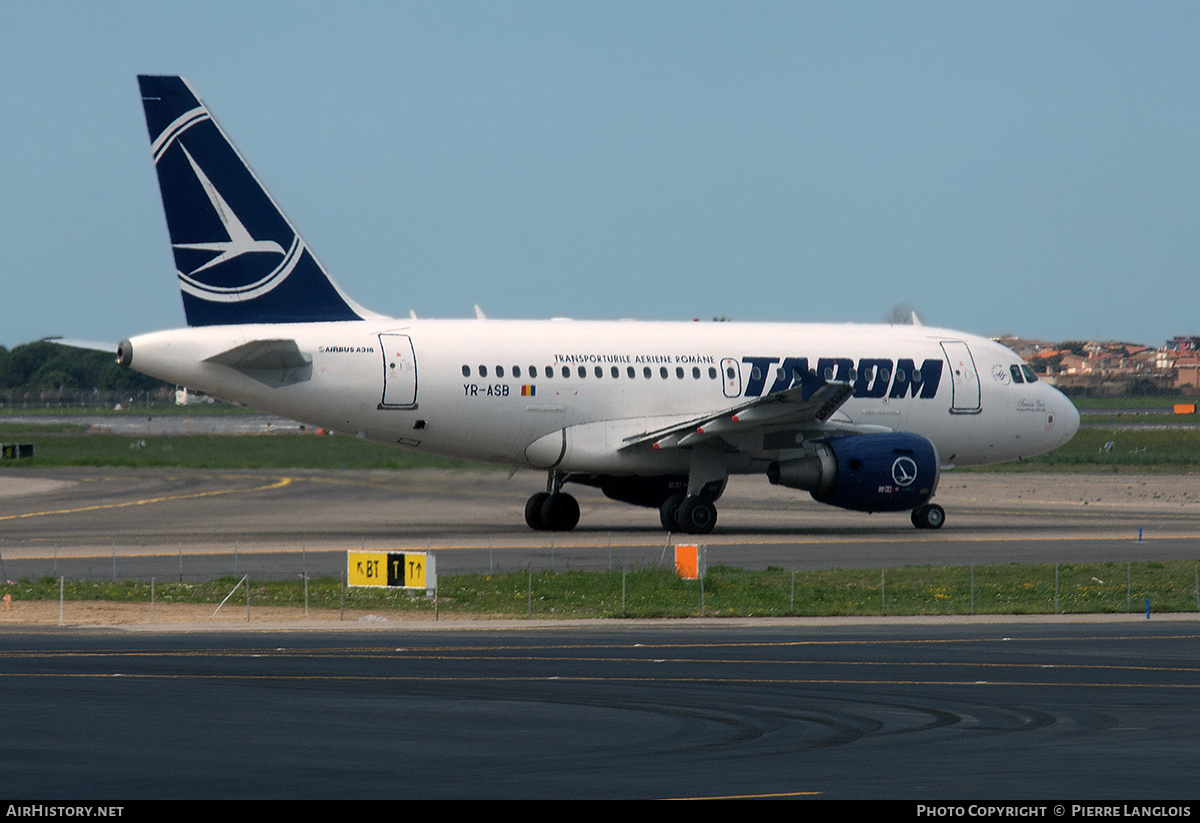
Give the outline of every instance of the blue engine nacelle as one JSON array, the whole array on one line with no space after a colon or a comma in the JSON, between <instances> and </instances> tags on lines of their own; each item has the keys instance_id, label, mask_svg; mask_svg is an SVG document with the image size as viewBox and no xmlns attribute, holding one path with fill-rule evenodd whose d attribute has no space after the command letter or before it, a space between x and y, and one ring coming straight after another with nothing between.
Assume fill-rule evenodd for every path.
<instances>
[{"instance_id":1,"label":"blue engine nacelle","mask_svg":"<svg viewBox=\"0 0 1200 823\"><path fill-rule=\"evenodd\" d=\"M936 449L932 442L919 435L903 433L834 436L823 442L815 453L797 459L771 462L766 473L771 483L809 491L816 501L851 510L869 512L906 511L925 504L934 494L939 476L939 462Z\"/></svg>"}]
</instances>

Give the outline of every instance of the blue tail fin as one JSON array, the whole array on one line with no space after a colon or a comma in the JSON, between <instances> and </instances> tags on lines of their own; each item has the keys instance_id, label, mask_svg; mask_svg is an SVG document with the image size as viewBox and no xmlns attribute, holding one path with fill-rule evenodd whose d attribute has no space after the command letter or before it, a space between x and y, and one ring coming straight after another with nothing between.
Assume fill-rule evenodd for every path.
<instances>
[{"instance_id":1,"label":"blue tail fin","mask_svg":"<svg viewBox=\"0 0 1200 823\"><path fill-rule=\"evenodd\" d=\"M188 325L193 326L236 324L359 320L371 314L354 303L336 286L184 79L171 76L139 76L139 83Z\"/></svg>"}]
</instances>

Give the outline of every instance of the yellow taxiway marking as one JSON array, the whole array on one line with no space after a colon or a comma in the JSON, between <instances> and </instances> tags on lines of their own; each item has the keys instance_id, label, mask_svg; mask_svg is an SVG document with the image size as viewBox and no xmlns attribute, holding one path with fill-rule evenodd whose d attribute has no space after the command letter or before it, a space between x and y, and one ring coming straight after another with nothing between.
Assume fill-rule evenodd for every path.
<instances>
[{"instance_id":1,"label":"yellow taxiway marking","mask_svg":"<svg viewBox=\"0 0 1200 823\"><path fill-rule=\"evenodd\" d=\"M127 501L117 503L99 504L77 508L61 509L0 516L0 521L45 516L68 514L145 505L157 503L238 493L244 493L282 488L294 482L292 477L284 477L272 483L250 488L241 489L229 488L175 495L171 495Z\"/></svg>"}]
</instances>

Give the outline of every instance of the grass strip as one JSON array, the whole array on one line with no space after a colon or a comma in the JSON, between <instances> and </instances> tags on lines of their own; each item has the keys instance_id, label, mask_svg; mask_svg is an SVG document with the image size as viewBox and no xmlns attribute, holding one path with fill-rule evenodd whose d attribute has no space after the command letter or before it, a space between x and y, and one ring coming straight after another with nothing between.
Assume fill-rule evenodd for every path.
<instances>
[{"instance_id":1,"label":"grass strip","mask_svg":"<svg viewBox=\"0 0 1200 823\"><path fill-rule=\"evenodd\" d=\"M1198 401L1196 397L1177 395L1153 395L1155 396L1087 398L1076 397L1071 399L1073 404L1080 410L1133 410L1171 408L1178 403L1194 403Z\"/></svg>"},{"instance_id":2,"label":"grass strip","mask_svg":"<svg viewBox=\"0 0 1200 823\"><path fill-rule=\"evenodd\" d=\"M1067 444L1049 453L1019 461L977 468L971 471L1018 472L1022 471L1057 472L1079 471L1175 473L1196 471L1200 466L1200 429L1130 429L1091 427L1080 429Z\"/></svg>"},{"instance_id":3,"label":"grass strip","mask_svg":"<svg viewBox=\"0 0 1200 823\"><path fill-rule=\"evenodd\" d=\"M35 430L18 431L15 427L0 430L0 440L33 443L34 458L3 461L0 465L31 468L71 466L169 467L209 469L261 468L266 469L308 468L321 469L488 468L486 464L437 457L346 436L319 436L309 433L174 435L133 436L112 434ZM1068 444L1050 453L1025 460L981 468L985 471L1093 471L1186 472L1200 469L1200 429L1120 429L1083 427Z\"/></svg>"},{"instance_id":4,"label":"grass strip","mask_svg":"<svg viewBox=\"0 0 1200 823\"><path fill-rule=\"evenodd\" d=\"M197 435L136 436L98 433L81 434L35 433L21 441L34 444L34 458L5 460L0 465L27 468L39 468L56 466L161 467L212 469L398 469L421 468L484 469L496 466L434 456L345 436L319 436L315 434ZM15 434L3 433L5 439L16 440Z\"/></svg>"},{"instance_id":5,"label":"grass strip","mask_svg":"<svg viewBox=\"0 0 1200 823\"><path fill-rule=\"evenodd\" d=\"M1200 561L984 565L973 567L908 566L888 569L790 571L779 568L748 570L719 565L709 569L704 584L704 615L730 617L907 615L1142 613L1148 597L1154 613L1197 612L1196 579ZM439 582L439 611L446 614L527 616L545 618L692 617L701 615L701 583L678 579L670 569L640 568L624 572L527 572L442 575ZM344 595L346 608L433 614L433 600L420 592L367 588L347 588ZM69 581L64 584L64 598L75 601L150 602L150 582ZM224 577L206 582L156 582L157 603L218 603L233 589L239 578ZM250 580L250 606L304 606L304 590L300 581L262 582ZM59 599L59 579L49 577L0 584L0 595L11 594L14 601ZM323 577L308 581L309 608L338 609L343 597L338 579ZM228 603L245 606L245 595L238 590Z\"/></svg>"},{"instance_id":6,"label":"grass strip","mask_svg":"<svg viewBox=\"0 0 1200 823\"><path fill-rule=\"evenodd\" d=\"M0 418L11 416L38 416L55 417L78 416L144 417L151 416L214 416L257 415L263 413L253 409L226 403L183 405L132 405L119 409L109 406L32 406L10 405L0 406Z\"/></svg>"}]
</instances>

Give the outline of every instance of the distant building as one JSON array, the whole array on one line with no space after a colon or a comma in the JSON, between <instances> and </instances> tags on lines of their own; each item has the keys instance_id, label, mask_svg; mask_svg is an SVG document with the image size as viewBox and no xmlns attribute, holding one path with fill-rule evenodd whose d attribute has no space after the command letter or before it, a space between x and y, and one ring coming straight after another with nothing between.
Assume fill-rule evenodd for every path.
<instances>
[{"instance_id":1,"label":"distant building","mask_svg":"<svg viewBox=\"0 0 1200 823\"><path fill-rule=\"evenodd\" d=\"M1200 394L1200 351L1179 358L1174 361L1175 385L1184 392L1190 394Z\"/></svg>"},{"instance_id":2,"label":"distant building","mask_svg":"<svg viewBox=\"0 0 1200 823\"><path fill-rule=\"evenodd\" d=\"M1074 342L1070 344L1025 340L1013 336L997 340L1017 352L1043 379L1076 396L1109 396L1130 393L1175 393L1181 388L1187 393L1200 394L1200 337L1179 336L1156 349L1140 344L1115 341L1098 341Z\"/></svg>"}]
</instances>

